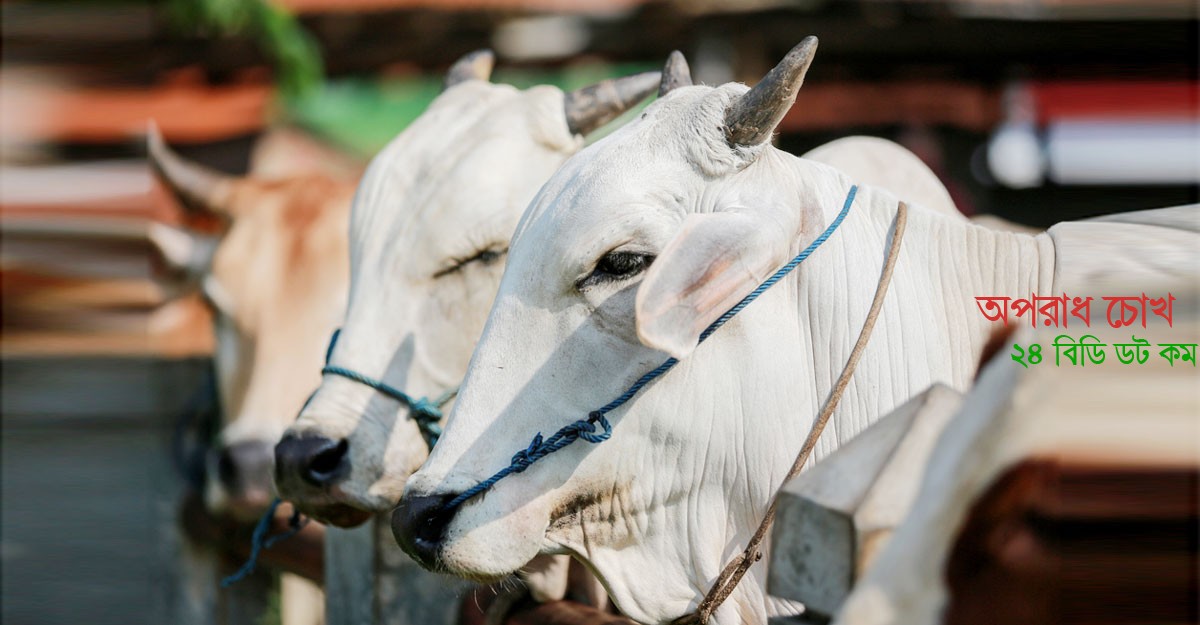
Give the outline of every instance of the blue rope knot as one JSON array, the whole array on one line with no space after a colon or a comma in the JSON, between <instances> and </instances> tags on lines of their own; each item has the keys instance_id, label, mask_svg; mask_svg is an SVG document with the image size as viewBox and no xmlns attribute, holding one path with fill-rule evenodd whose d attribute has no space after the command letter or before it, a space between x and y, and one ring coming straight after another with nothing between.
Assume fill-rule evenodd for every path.
<instances>
[{"instance_id":1,"label":"blue rope knot","mask_svg":"<svg viewBox=\"0 0 1200 625\"><path fill-rule=\"evenodd\" d=\"M410 411L417 420L431 421L436 422L441 420L443 415L439 407L425 397L414 399L409 406Z\"/></svg>"},{"instance_id":2,"label":"blue rope knot","mask_svg":"<svg viewBox=\"0 0 1200 625\"><path fill-rule=\"evenodd\" d=\"M543 444L543 438L540 431L533 439L527 448L514 454L511 460L511 464L513 471L518 473L523 471L529 467L537 458Z\"/></svg>"}]
</instances>

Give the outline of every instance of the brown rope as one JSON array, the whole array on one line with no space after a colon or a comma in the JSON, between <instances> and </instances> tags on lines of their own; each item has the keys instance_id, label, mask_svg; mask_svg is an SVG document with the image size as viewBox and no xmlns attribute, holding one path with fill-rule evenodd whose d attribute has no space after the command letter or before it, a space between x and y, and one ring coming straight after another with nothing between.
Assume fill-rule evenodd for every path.
<instances>
[{"instance_id":1,"label":"brown rope","mask_svg":"<svg viewBox=\"0 0 1200 625\"><path fill-rule=\"evenodd\" d=\"M895 220L895 230L873 301L856 343L840 376L834 386L829 399L821 411L785 479L784 484L799 473L807 461L845 390L866 347L886 295L898 256L907 220L907 205L900 201ZM743 552L737 556L725 567L695 611L673 621L677 625L706 625L713 612L725 601L745 575L751 565L762 558L762 553L759 549L775 518L778 501L778 490L763 519Z\"/></svg>"}]
</instances>

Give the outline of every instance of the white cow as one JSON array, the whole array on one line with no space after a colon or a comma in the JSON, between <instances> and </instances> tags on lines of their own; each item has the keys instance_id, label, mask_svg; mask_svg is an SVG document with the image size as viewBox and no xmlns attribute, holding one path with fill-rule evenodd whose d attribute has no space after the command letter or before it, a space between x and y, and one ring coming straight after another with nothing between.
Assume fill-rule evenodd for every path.
<instances>
[{"instance_id":1,"label":"white cow","mask_svg":"<svg viewBox=\"0 0 1200 625\"><path fill-rule=\"evenodd\" d=\"M339 337L331 353L330 363L384 382L415 397L442 395L459 384L499 282L509 238L526 204L555 169L583 146L585 136L638 103L660 85L658 71L609 81L568 93L549 85L522 90L488 81L493 61L490 51L467 56L452 69L444 92L373 160L355 195L350 231L351 294ZM398 500L408 475L423 463L429 451L408 406L357 381L331 374L324 377L309 403L276 449L276 483L282 496L315 518L348 528L366 521L374 512L390 510ZM537 599L561 598L566 580L564 559L544 575L555 582L530 581ZM320 370L319 361L307 361L313 376Z\"/></svg>"},{"instance_id":2,"label":"white cow","mask_svg":"<svg viewBox=\"0 0 1200 625\"><path fill-rule=\"evenodd\" d=\"M642 623L666 623L695 609L717 574L746 544L838 377L873 298L897 211L897 196L863 185L845 222L809 260L697 348L699 333L830 225L856 181L831 167L789 155L770 146L771 132L793 101L817 45L812 37L801 43L751 91L739 84L677 87L653 104L636 120L572 158L543 186L516 230L503 280L445 432L423 468L412 476L392 523L398 541L415 559L432 568L475 579L505 575L540 553L570 553L595 570L621 611ZM993 330L976 309L974 295L1015 296L1055 292L1055 245L1052 236L997 232L913 204L891 290L862 361L810 462L817 460L934 381L966 389ZM547 436L611 400L669 355L681 364L611 415L612 438L598 445L578 441L450 511L448 500L501 469L540 432ZM714 615L716 623L759 623L782 608L766 598L759 564ZM1195 237L1163 243L1195 246Z\"/></svg>"}]
</instances>

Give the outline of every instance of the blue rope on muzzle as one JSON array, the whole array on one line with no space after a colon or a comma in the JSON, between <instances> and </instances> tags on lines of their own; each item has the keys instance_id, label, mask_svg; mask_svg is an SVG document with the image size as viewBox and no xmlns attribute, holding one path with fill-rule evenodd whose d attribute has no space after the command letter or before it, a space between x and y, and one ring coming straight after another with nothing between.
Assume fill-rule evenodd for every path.
<instances>
[{"instance_id":1,"label":"blue rope on muzzle","mask_svg":"<svg viewBox=\"0 0 1200 625\"><path fill-rule=\"evenodd\" d=\"M431 450L442 433L440 422L444 417L441 408L457 394L459 388L455 387L432 399L424 397L414 398L403 391L382 381L342 367L329 364L330 358L341 331L339 327L333 334L326 355L326 363L320 373L337 375L362 384L398 401L409 409L410 415L416 423Z\"/></svg>"},{"instance_id":2,"label":"blue rope on muzzle","mask_svg":"<svg viewBox=\"0 0 1200 625\"><path fill-rule=\"evenodd\" d=\"M445 504L444 509L451 510L492 487L507 476L524 471L537 461L581 439L591 443L597 444L609 439L612 433L612 427L606 417L608 413L625 404L651 382L666 373L679 362L672 357L642 376L617 398L589 414L588 418L570 423L545 440L539 432L527 447L513 456L509 465L493 475L460 494ZM698 339L701 343L758 297L792 271L826 241L841 224L852 206L857 190L857 185L851 187L841 211L825 231L803 250L704 330Z\"/></svg>"},{"instance_id":3,"label":"blue rope on muzzle","mask_svg":"<svg viewBox=\"0 0 1200 625\"><path fill-rule=\"evenodd\" d=\"M324 366L320 373L340 376L362 384L396 400L406 406L431 451L442 433L440 422L443 417L441 408L457 394L459 388L455 387L432 400L424 397L414 398L396 387L346 368L329 364L341 331L340 327L334 331L326 351ZM287 533L267 538L267 530L278 506L283 502L277 497L258 522L252 535L251 551L248 560L238 571L222 580L221 587L226 587L243 579L255 569L261 551L295 535L307 521L301 522L298 509L288 522L291 528ZM305 408L312 399L311 395L304 405Z\"/></svg>"}]
</instances>

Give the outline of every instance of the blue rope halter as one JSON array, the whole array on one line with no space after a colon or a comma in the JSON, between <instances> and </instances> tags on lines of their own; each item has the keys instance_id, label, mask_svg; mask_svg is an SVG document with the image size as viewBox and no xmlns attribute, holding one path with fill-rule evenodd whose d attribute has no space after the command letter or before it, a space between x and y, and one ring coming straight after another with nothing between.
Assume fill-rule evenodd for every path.
<instances>
[{"instance_id":1,"label":"blue rope halter","mask_svg":"<svg viewBox=\"0 0 1200 625\"><path fill-rule=\"evenodd\" d=\"M444 510L452 510L475 496L491 488L498 482L511 474L523 472L539 460L581 439L593 444L597 444L609 439L612 433L612 427L606 417L608 413L625 404L652 381L666 373L679 362L672 357L642 376L617 398L589 414L586 420L579 420L565 426L544 440L541 433L536 434L527 448L518 452L512 457L510 465L465 491L444 505ZM704 330L699 337L699 342L703 342L714 332L775 284L792 271L830 237L841 224L852 206L857 190L857 185L851 187L841 211L825 231L803 250Z\"/></svg>"},{"instance_id":2,"label":"blue rope halter","mask_svg":"<svg viewBox=\"0 0 1200 625\"><path fill-rule=\"evenodd\" d=\"M425 397L414 398L403 391L384 382L345 368L329 364L330 359L341 330L339 327L332 335L326 355L326 363L320 373L340 376L367 386L383 394L396 400L407 407L431 450L442 433L440 422L444 415L440 409L458 393L458 387L452 388L432 400Z\"/></svg>"},{"instance_id":3,"label":"blue rope halter","mask_svg":"<svg viewBox=\"0 0 1200 625\"><path fill-rule=\"evenodd\" d=\"M431 450L442 433L440 422L443 417L441 408L457 394L459 388L455 387L432 400L424 397L414 398L401 390L386 383L345 368L329 364L335 346L341 331L340 327L333 332L325 356L325 364L320 373L337 375L365 385L400 402L407 407ZM252 535L252 545L249 557L240 569L220 582L222 587L227 587L243 579L254 571L261 551L295 535L308 521L300 521L300 512L296 510L289 521L290 529L286 533L268 538L266 534L277 507L283 502L277 497L258 522ZM312 400L311 395L305 404Z\"/></svg>"}]
</instances>

